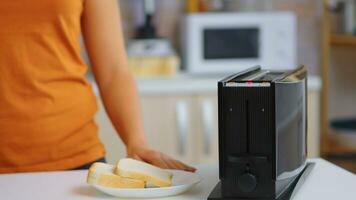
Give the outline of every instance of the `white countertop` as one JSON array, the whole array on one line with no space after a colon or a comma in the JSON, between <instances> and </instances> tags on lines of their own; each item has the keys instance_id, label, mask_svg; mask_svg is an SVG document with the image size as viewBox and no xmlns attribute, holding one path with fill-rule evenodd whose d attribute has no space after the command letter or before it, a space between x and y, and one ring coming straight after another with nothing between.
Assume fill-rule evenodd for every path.
<instances>
[{"instance_id":1,"label":"white countertop","mask_svg":"<svg viewBox=\"0 0 356 200\"><path fill-rule=\"evenodd\" d=\"M179 74L173 77L165 78L136 78L137 85L140 95L188 95L211 94L217 94L217 82L225 77L227 75L217 76L196 76L185 74ZM321 87L321 82L320 77L316 76L309 76L308 79L308 91L319 91ZM95 93L98 94L98 89L92 76L88 75L88 79L93 85Z\"/></svg>"},{"instance_id":2,"label":"white countertop","mask_svg":"<svg viewBox=\"0 0 356 200\"><path fill-rule=\"evenodd\" d=\"M85 200L110 199L118 199L101 193L85 183L87 171L82 169L81 171L50 172L36 173L10 174L0 175L0 199L3 200ZM349 172L321 159L315 159L316 165L293 200L314 200L318 199L329 200L334 200L338 199L347 200L352 200L356 199L356 176ZM203 181L198 185L183 195L166 198L160 198L160 200L199 200L206 199L210 192L218 181L218 170L217 166L202 165L198 167L198 173L203 177Z\"/></svg>"}]
</instances>

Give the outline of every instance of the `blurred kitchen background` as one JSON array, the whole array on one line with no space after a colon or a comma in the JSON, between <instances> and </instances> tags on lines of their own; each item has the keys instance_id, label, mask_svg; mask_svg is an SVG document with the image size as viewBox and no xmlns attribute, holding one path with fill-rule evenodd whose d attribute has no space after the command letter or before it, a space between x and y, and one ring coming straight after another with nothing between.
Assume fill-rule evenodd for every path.
<instances>
[{"instance_id":1,"label":"blurred kitchen background","mask_svg":"<svg viewBox=\"0 0 356 200\"><path fill-rule=\"evenodd\" d=\"M308 157L323 157L356 173L356 35L356 0L197 0L118 0L120 7L130 69L135 74L141 98L144 123L147 137L151 146L177 158L192 164L218 162L217 137L218 132L217 115L217 81L226 75L257 64L270 68L294 68L301 64L305 65L309 70L308 91ZM101 137L106 147L108 162L113 163L126 155L124 146L118 138L104 110L97 92L100 109L97 116ZM94 80L89 73L89 79Z\"/></svg>"}]
</instances>

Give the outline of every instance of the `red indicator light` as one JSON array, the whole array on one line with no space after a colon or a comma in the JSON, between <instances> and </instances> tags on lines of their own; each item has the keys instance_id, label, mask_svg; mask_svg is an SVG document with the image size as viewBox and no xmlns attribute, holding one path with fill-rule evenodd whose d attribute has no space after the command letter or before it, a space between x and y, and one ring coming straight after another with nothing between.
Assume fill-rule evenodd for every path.
<instances>
[{"instance_id":1,"label":"red indicator light","mask_svg":"<svg viewBox=\"0 0 356 200\"><path fill-rule=\"evenodd\" d=\"M252 81L248 81L245 83L249 86L246 87L252 87L253 83Z\"/></svg>"}]
</instances>

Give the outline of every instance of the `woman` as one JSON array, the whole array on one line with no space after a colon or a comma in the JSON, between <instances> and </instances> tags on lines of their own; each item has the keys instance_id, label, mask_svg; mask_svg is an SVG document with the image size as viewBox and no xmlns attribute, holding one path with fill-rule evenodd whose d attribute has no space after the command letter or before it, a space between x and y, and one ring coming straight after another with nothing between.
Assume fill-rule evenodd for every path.
<instances>
[{"instance_id":1,"label":"woman","mask_svg":"<svg viewBox=\"0 0 356 200\"><path fill-rule=\"evenodd\" d=\"M104 160L104 148L97 135L98 129L94 121L94 115L97 110L95 99L91 86L85 78L87 69L80 55L79 37L82 32L92 66L92 70L96 79L105 108L110 118L121 138L126 145L128 156L145 161L163 168L171 168L194 171L193 168L152 149L147 145L142 125L139 106L139 101L134 81L128 70L120 21L117 0L17 0L15 1L1 1L0 6L0 173L59 170L86 168L93 162L99 160Z\"/></svg>"}]
</instances>

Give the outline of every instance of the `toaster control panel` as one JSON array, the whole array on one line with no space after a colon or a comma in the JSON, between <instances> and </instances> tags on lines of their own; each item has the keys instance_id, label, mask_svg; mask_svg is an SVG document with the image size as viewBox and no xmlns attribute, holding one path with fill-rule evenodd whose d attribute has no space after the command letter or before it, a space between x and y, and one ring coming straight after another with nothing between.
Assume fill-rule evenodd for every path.
<instances>
[{"instance_id":1,"label":"toaster control panel","mask_svg":"<svg viewBox=\"0 0 356 200\"><path fill-rule=\"evenodd\" d=\"M257 185L257 180L256 176L248 172L246 172L238 177L238 186L240 190L247 193L247 192L251 192L254 191Z\"/></svg>"}]
</instances>

